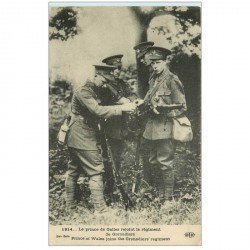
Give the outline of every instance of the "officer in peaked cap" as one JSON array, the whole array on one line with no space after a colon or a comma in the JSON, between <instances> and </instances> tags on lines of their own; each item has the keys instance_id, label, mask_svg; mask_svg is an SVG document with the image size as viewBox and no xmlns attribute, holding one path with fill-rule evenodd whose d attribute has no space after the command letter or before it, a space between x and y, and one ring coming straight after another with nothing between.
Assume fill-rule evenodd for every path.
<instances>
[{"instance_id":1,"label":"officer in peaked cap","mask_svg":"<svg viewBox=\"0 0 250 250\"><path fill-rule=\"evenodd\" d=\"M107 65L93 65L95 68L95 73L107 76L108 77L112 76L113 75L113 71L117 68L115 66Z\"/></svg>"},{"instance_id":2,"label":"officer in peaked cap","mask_svg":"<svg viewBox=\"0 0 250 250\"><path fill-rule=\"evenodd\" d=\"M112 81L114 78L114 70L117 68L113 66L101 65L93 65L95 68L95 74L98 74L102 76L108 81Z\"/></svg>"},{"instance_id":3,"label":"officer in peaked cap","mask_svg":"<svg viewBox=\"0 0 250 250\"><path fill-rule=\"evenodd\" d=\"M184 113L187 109L185 95L183 86L178 77L169 71L167 64L167 57L171 54L171 50L161 47L152 46L147 48L147 55L151 62L151 66L154 72L149 79L149 90L144 98L144 102L152 107L162 106L170 104L182 104L183 108L173 110L165 114L160 114L155 108L154 111L156 113L149 116L143 135L143 137L149 141L150 147L150 156L149 160L152 168L151 172L153 176L154 183L158 190L160 199L163 201L167 200L172 197L174 186L174 169L173 171L174 164L175 142L172 138L173 118L178 120L180 117L184 117Z\"/></svg>"},{"instance_id":4,"label":"officer in peaked cap","mask_svg":"<svg viewBox=\"0 0 250 250\"><path fill-rule=\"evenodd\" d=\"M129 89L126 83L121 79L120 80L120 76L122 65L122 59L123 55L121 54L117 54L119 55L114 55L106 58L101 61L107 65L109 65L115 67L114 74L115 81L111 83L119 93L119 97L123 99L121 100L119 101L121 102L125 101L129 102L130 98L129 100L128 98L130 95L131 94ZM125 98L126 98L128 99L126 101Z\"/></svg>"},{"instance_id":5,"label":"officer in peaked cap","mask_svg":"<svg viewBox=\"0 0 250 250\"><path fill-rule=\"evenodd\" d=\"M154 45L154 42L149 41L147 42L143 42L136 45L133 49L136 51L136 55L137 59L139 59L143 64L148 65L151 63L149 62L147 62L144 57L147 52L147 48Z\"/></svg>"},{"instance_id":6,"label":"officer in peaked cap","mask_svg":"<svg viewBox=\"0 0 250 250\"><path fill-rule=\"evenodd\" d=\"M111 65L116 67L120 69L122 66L122 62L121 60L123 56L122 54L117 54L119 55L114 55L106 58L102 60L102 62L108 65Z\"/></svg>"},{"instance_id":7,"label":"officer in peaked cap","mask_svg":"<svg viewBox=\"0 0 250 250\"><path fill-rule=\"evenodd\" d=\"M74 91L71 108L71 118L67 142L69 153L69 159L67 175L65 183L66 195L66 203L69 210L74 209L75 205L75 197L77 180L82 170L84 171L89 178L89 186L91 193L91 199L96 212L100 212L101 213L107 211L106 205L103 192L103 181L104 167L98 137L98 125L100 121L100 118L106 119L115 116L121 116L123 111L128 112L135 110L135 106L133 103L129 103L121 105L106 106L102 105L98 96L98 89L113 78L112 74L114 67L109 66L95 65L95 75L91 81L89 80L83 85Z\"/></svg>"},{"instance_id":8,"label":"officer in peaked cap","mask_svg":"<svg viewBox=\"0 0 250 250\"><path fill-rule=\"evenodd\" d=\"M132 48L135 50L136 54L137 70L138 74L137 79L138 77L138 82L139 94L142 99L145 95L148 89L148 85L147 84L150 76L152 72L151 73L150 67L147 67L150 65L150 61L147 59L146 52L147 52L147 48L154 45L154 42L150 41L146 41L138 44Z\"/></svg>"},{"instance_id":9,"label":"officer in peaked cap","mask_svg":"<svg viewBox=\"0 0 250 250\"><path fill-rule=\"evenodd\" d=\"M167 58L171 53L171 51L165 48L156 46L149 46L146 51L148 58L148 59L152 61L153 60L166 60Z\"/></svg>"}]
</instances>

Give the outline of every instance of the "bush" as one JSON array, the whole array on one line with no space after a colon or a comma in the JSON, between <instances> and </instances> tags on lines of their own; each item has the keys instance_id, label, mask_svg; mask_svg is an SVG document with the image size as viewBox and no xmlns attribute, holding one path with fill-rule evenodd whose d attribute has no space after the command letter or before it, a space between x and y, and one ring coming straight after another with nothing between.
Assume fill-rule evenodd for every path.
<instances>
[{"instance_id":1,"label":"bush","mask_svg":"<svg viewBox=\"0 0 250 250\"><path fill-rule=\"evenodd\" d=\"M64 120L66 115L70 112L70 104L72 93L72 88L71 84L66 81L59 81L59 80L49 84L49 94L50 92L49 99L49 145L51 149L55 148L56 146L56 137L61 125L62 124Z\"/></svg>"}]
</instances>

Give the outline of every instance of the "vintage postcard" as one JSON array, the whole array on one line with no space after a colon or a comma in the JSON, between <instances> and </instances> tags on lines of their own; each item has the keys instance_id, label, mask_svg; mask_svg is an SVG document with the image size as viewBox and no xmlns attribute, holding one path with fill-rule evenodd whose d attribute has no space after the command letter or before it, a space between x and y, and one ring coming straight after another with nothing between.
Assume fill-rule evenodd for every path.
<instances>
[{"instance_id":1,"label":"vintage postcard","mask_svg":"<svg viewBox=\"0 0 250 250\"><path fill-rule=\"evenodd\" d=\"M201 7L200 3L136 3L73 3L49 3L49 32L48 36L49 50L49 245L201 245Z\"/></svg>"}]
</instances>

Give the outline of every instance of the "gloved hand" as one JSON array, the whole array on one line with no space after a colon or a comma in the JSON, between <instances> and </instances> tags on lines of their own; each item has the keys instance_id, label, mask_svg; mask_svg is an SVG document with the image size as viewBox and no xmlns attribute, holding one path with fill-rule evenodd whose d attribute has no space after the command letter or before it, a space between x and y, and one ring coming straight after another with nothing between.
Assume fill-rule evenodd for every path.
<instances>
[{"instance_id":1,"label":"gloved hand","mask_svg":"<svg viewBox=\"0 0 250 250\"><path fill-rule=\"evenodd\" d=\"M123 104L130 103L130 100L128 98L122 97L117 101L117 104Z\"/></svg>"},{"instance_id":2,"label":"gloved hand","mask_svg":"<svg viewBox=\"0 0 250 250\"><path fill-rule=\"evenodd\" d=\"M125 103L127 104L122 104L121 106L121 110L125 112L131 113L135 111L136 107L137 106L133 103Z\"/></svg>"}]
</instances>

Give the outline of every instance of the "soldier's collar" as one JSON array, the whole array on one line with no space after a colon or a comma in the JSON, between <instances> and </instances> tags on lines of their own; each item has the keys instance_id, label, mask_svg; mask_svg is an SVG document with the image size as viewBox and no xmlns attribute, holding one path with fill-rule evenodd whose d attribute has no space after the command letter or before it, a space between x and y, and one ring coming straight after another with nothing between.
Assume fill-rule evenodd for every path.
<instances>
[{"instance_id":1,"label":"soldier's collar","mask_svg":"<svg viewBox=\"0 0 250 250\"><path fill-rule=\"evenodd\" d=\"M168 68L167 67L159 74L154 76L159 80L161 80L166 74L170 74L170 72Z\"/></svg>"}]
</instances>

